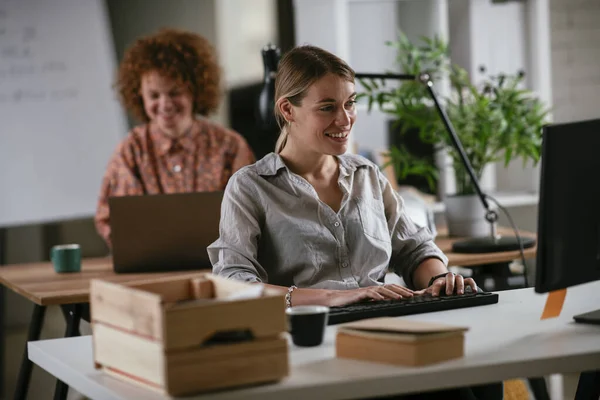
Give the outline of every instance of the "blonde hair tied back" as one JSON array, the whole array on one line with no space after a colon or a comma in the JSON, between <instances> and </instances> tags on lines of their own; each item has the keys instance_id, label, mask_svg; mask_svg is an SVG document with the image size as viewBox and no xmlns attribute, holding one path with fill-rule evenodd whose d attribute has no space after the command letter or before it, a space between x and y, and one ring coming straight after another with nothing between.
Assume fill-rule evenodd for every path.
<instances>
[{"instance_id":1,"label":"blonde hair tied back","mask_svg":"<svg viewBox=\"0 0 600 400\"><path fill-rule=\"evenodd\" d=\"M281 127L280 133L275 145L275 153L279 154L282 151L286 144L288 135L288 127L284 125L285 126Z\"/></svg>"}]
</instances>

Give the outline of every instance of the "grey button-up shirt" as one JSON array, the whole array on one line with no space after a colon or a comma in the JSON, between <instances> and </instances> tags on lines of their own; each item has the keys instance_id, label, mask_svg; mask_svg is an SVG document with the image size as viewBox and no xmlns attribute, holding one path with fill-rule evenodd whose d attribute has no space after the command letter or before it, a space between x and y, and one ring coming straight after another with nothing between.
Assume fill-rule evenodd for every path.
<instances>
[{"instance_id":1,"label":"grey button-up shirt","mask_svg":"<svg viewBox=\"0 0 600 400\"><path fill-rule=\"evenodd\" d=\"M272 153L252 165L242 168L231 177L225 191L221 211L220 238L207 248L214 274L243 281L268 283L276 285L331 289L351 289L382 284L388 268L402 276L409 287L413 287L412 275L417 266L428 258L435 257L447 264L447 259L434 243L428 228L416 226L406 215L401 197L394 191L377 166L360 156L348 154L338 157L340 170L338 182L343 194L341 208L337 213L319 199L315 190L306 180L288 169L279 155Z\"/></svg>"}]
</instances>

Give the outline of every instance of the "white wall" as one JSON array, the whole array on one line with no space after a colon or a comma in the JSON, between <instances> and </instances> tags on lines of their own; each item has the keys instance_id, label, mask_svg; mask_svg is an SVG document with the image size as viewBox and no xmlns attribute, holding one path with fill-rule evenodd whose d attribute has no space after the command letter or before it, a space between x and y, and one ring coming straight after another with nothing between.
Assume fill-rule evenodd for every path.
<instances>
[{"instance_id":1,"label":"white wall","mask_svg":"<svg viewBox=\"0 0 600 400\"><path fill-rule=\"evenodd\" d=\"M507 73L514 73L520 69L527 70L527 64L526 52L527 46L527 38L524 3L515 2L495 4L488 0L449 0L450 28L450 44L452 60L467 70L475 81L479 81L482 77L478 70L479 66L484 65L490 74Z\"/></svg>"},{"instance_id":2,"label":"white wall","mask_svg":"<svg viewBox=\"0 0 600 400\"><path fill-rule=\"evenodd\" d=\"M407 37L411 40L416 41L422 36L426 36L433 37L435 34L447 40L449 35L448 4L448 0L421 0L417 1L398 1L398 24L400 29L406 33Z\"/></svg>"},{"instance_id":3,"label":"white wall","mask_svg":"<svg viewBox=\"0 0 600 400\"><path fill-rule=\"evenodd\" d=\"M262 80L264 73L261 53L261 49L269 43L275 43L277 37L275 0L217 0L216 5L217 34L216 45L220 52L220 61L224 71L226 83L226 87L230 88Z\"/></svg>"},{"instance_id":4,"label":"white wall","mask_svg":"<svg viewBox=\"0 0 600 400\"><path fill-rule=\"evenodd\" d=\"M388 70L398 70L395 60L396 55L395 48L385 45L385 41L392 41L397 38L399 3L394 1L388 2L357 2L350 5L348 15L350 49L349 56L347 60L357 72L367 72L376 73Z\"/></svg>"},{"instance_id":5,"label":"white wall","mask_svg":"<svg viewBox=\"0 0 600 400\"><path fill-rule=\"evenodd\" d=\"M599 64L600 56L600 0L550 0L551 40L551 63L553 74L553 85L554 121L559 122L566 122L600 117L600 68Z\"/></svg>"},{"instance_id":6,"label":"white wall","mask_svg":"<svg viewBox=\"0 0 600 400\"><path fill-rule=\"evenodd\" d=\"M506 73L515 73L519 70L528 70L527 60L525 52L527 47L527 35L524 17L525 4L521 2L515 2L495 4L488 0L474 0L471 9L471 38L473 58L470 66L474 73L478 65L485 65L489 73L493 74ZM477 81L478 75L473 73L473 77Z\"/></svg>"},{"instance_id":7,"label":"white wall","mask_svg":"<svg viewBox=\"0 0 600 400\"><path fill-rule=\"evenodd\" d=\"M448 12L449 18L449 50L452 61L461 65L470 74L474 73L472 70L471 39L470 6L471 0L450 0L448 4L449 8Z\"/></svg>"},{"instance_id":8,"label":"white wall","mask_svg":"<svg viewBox=\"0 0 600 400\"><path fill-rule=\"evenodd\" d=\"M393 47L386 46L384 42L396 40L397 35L398 15L399 3L393 2L355 2L348 8L349 34L349 52L347 60L356 72L369 73L381 73L387 71L397 71L398 67L395 61L395 51ZM359 115L353 131L353 139L356 146L359 150L377 151L389 148L387 135L389 116L374 107L369 114L364 106L358 108ZM360 84L357 91L361 91Z\"/></svg>"},{"instance_id":9,"label":"white wall","mask_svg":"<svg viewBox=\"0 0 600 400\"><path fill-rule=\"evenodd\" d=\"M116 49L119 56L140 36L151 34L164 27L172 27L189 30L201 34L212 43L216 44L215 6L213 1L201 0L177 0L173 1L157 0L106 0L109 9Z\"/></svg>"}]
</instances>

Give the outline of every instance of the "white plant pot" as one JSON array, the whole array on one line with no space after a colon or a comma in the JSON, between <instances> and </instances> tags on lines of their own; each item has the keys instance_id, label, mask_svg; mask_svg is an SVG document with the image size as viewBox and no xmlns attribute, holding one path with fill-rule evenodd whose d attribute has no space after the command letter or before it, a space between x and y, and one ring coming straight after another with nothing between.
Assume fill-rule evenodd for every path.
<instances>
[{"instance_id":1,"label":"white plant pot","mask_svg":"<svg viewBox=\"0 0 600 400\"><path fill-rule=\"evenodd\" d=\"M444 199L445 207L445 214L449 236L474 237L486 236L490 234L490 225L485 218L486 211L481 203L480 198L476 195L449 195Z\"/></svg>"},{"instance_id":2,"label":"white plant pot","mask_svg":"<svg viewBox=\"0 0 600 400\"><path fill-rule=\"evenodd\" d=\"M437 192L438 198L443 202L447 196L456 193L456 179L452 159L448 152L448 148L441 148L436 150L434 157L436 166L439 172L438 181L438 188ZM496 175L496 163L489 163L484 167L481 178L478 180L480 186L484 193L490 193L495 191L497 186Z\"/></svg>"}]
</instances>

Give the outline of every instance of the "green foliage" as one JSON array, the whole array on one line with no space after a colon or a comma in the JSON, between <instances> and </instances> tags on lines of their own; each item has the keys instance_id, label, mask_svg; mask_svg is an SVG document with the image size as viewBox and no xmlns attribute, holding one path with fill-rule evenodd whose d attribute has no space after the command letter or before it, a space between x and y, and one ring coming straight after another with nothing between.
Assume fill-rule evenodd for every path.
<instances>
[{"instance_id":1,"label":"green foliage","mask_svg":"<svg viewBox=\"0 0 600 400\"><path fill-rule=\"evenodd\" d=\"M503 160L505 165L517 157L522 157L524 164L531 159L535 165L541 157L542 129L549 110L530 91L522 88L523 74L489 76L480 84L474 85L464 69L456 65L450 65L447 44L438 38L421 37L419 45L410 42L401 32L397 41L386 43L397 49L397 61L404 73L417 75L428 71L434 83L447 76L450 82L450 95L441 100L478 178L480 178L485 166L492 162ZM455 168L458 194L471 194L475 192L457 153L425 87L421 82L409 81L396 85L386 81L360 80L366 90L361 96L367 98L370 111L375 103L382 110L394 116L401 124L401 135L410 129L417 129L422 142L447 147ZM430 168L426 168L405 149L391 148L390 155L398 176L423 175L429 180L432 175Z\"/></svg>"},{"instance_id":2,"label":"green foliage","mask_svg":"<svg viewBox=\"0 0 600 400\"><path fill-rule=\"evenodd\" d=\"M396 177L400 179L406 179L408 176L413 175L423 176L426 180L430 190L435 191L435 183L438 177L438 172L434 165L427 160L416 156L411 153L403 146L398 147L394 146L387 155L389 161L382 167L386 167L391 164L394 168Z\"/></svg>"}]
</instances>

